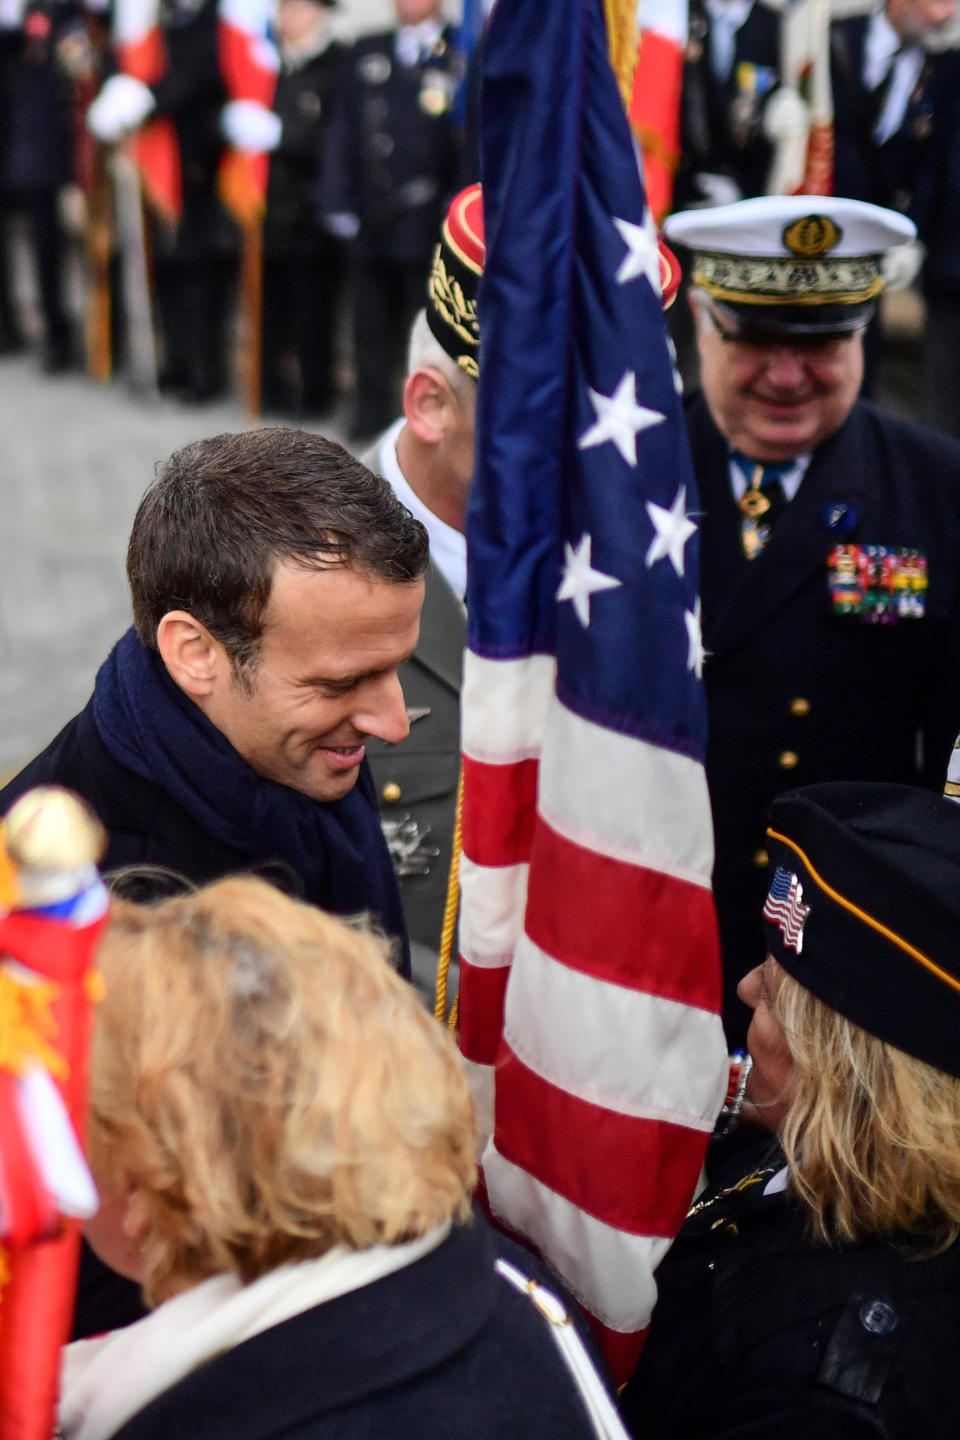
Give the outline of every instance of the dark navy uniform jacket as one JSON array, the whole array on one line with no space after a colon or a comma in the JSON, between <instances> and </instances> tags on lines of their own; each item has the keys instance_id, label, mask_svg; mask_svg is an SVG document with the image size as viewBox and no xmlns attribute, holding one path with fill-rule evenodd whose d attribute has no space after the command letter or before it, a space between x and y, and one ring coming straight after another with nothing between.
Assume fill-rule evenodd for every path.
<instances>
[{"instance_id":1,"label":"dark navy uniform jacket","mask_svg":"<svg viewBox=\"0 0 960 1440\"><path fill-rule=\"evenodd\" d=\"M657 1275L659 1298L642 1358L621 1399L627 1420L638 1440L909 1440L953 1440L960 1432L960 1243L938 1256L923 1258L922 1249L906 1237L892 1244L878 1241L837 1249L814 1245L796 1202L786 1193L764 1194L765 1186L784 1161L775 1146L758 1156L757 1181L734 1189L751 1171L750 1165L726 1176L694 1206Z\"/></svg>"},{"instance_id":2,"label":"dark navy uniform jacket","mask_svg":"<svg viewBox=\"0 0 960 1440\"><path fill-rule=\"evenodd\" d=\"M702 615L709 731L707 765L716 836L715 886L723 950L728 1038L742 1041L748 1012L733 997L737 980L764 957L760 915L767 888L765 825L769 804L780 791L829 779L888 781L942 788L953 738L960 725L960 444L937 432L907 424L863 402L856 403L842 428L815 452L799 490L778 521L766 548L751 562L743 557L739 512L730 487L727 446L700 395L688 405L688 425L700 494ZM915 551L925 563L928 585L914 615L871 622L864 614L840 613L840 573L828 561L837 544Z\"/></svg>"},{"instance_id":3,"label":"dark navy uniform jacket","mask_svg":"<svg viewBox=\"0 0 960 1440\"><path fill-rule=\"evenodd\" d=\"M456 184L459 142L449 114L458 77L454 70L456 59L449 42L449 30L443 31L429 54L410 67L398 63L394 55L395 31L366 36L357 42L346 59L328 141L323 186L323 209L327 214L350 213L360 219L357 252L402 265L428 261L438 236L444 205Z\"/></svg>"},{"instance_id":4,"label":"dark navy uniform jacket","mask_svg":"<svg viewBox=\"0 0 960 1440\"><path fill-rule=\"evenodd\" d=\"M872 134L882 106L878 97L884 86L872 94L866 90L862 79L865 47L870 15L857 15L835 22L831 28L831 70L834 105L834 193L913 213L917 188L923 185L925 170L931 162L938 111L950 100L956 85L956 67L953 55L928 55L917 82L909 98L900 128L880 145Z\"/></svg>"}]
</instances>

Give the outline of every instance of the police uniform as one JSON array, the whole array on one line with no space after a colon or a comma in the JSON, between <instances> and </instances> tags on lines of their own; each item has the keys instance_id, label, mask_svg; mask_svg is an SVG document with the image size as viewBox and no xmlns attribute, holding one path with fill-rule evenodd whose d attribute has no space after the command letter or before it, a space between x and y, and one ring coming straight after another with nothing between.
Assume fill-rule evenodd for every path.
<instances>
[{"instance_id":1,"label":"police uniform","mask_svg":"<svg viewBox=\"0 0 960 1440\"><path fill-rule=\"evenodd\" d=\"M348 57L328 143L323 186L323 207L329 216L354 216L359 228L354 243L354 333L357 409L353 430L356 436L375 434L391 422L396 410L395 388L402 366L402 352L411 321L422 303L423 285L443 213L457 174L458 138L449 114L458 77L448 29L444 28L407 64L397 53L400 32L392 31L359 39Z\"/></svg>"},{"instance_id":2,"label":"police uniform","mask_svg":"<svg viewBox=\"0 0 960 1440\"><path fill-rule=\"evenodd\" d=\"M860 1220L858 1241L818 1242L782 1151L769 1134L745 1149L742 1133L713 1150L711 1184L693 1206L657 1276L659 1298L641 1360L622 1397L626 1419L643 1440L862 1440L914 1436L951 1440L960 1432L960 1373L955 1362L960 1336L960 1240L937 1250L946 1214L921 1210L889 1234L876 1234L876 1209ZM767 840L771 853L769 889L763 910L768 950L781 968L826 1007L877 1039L950 1077L960 1075L960 984L955 936L960 917L960 811L943 797L900 785L837 783L799 789L780 798L770 812ZM921 1157L932 1192L936 1197L936 1157ZM947 1180L943 1210L956 1202ZM853 1154L869 1171L873 1156ZM863 1085L857 1104L870 1107ZM803 1131L796 1138L803 1168Z\"/></svg>"},{"instance_id":3,"label":"police uniform","mask_svg":"<svg viewBox=\"0 0 960 1440\"><path fill-rule=\"evenodd\" d=\"M688 426L703 515L700 533L702 612L708 720L707 766L716 835L715 889L724 962L725 1020L730 1041L741 1044L748 1016L734 995L739 979L764 957L759 919L766 874L765 814L775 795L793 785L838 778L901 781L940 789L960 708L960 667L956 651L960 610L960 446L936 432L902 422L860 400L838 430L813 452L798 489L751 560L745 551L747 521L731 485L731 452L702 395L688 403ZM731 313L745 314L747 288L763 320L777 320L785 312L776 304L761 305L763 275L803 276L818 286L816 257L791 256L779 233L807 207L844 204L795 197L758 200L674 220L697 247L694 278L712 296L726 296ZM804 304L793 313L796 321L842 329L844 307L851 322L863 323L872 301ZM840 294L878 285L876 263L824 259ZM744 222L755 235L774 230L773 242L755 241L781 260L736 253Z\"/></svg>"},{"instance_id":4,"label":"police uniform","mask_svg":"<svg viewBox=\"0 0 960 1440\"><path fill-rule=\"evenodd\" d=\"M430 513L399 466L396 443L403 422L396 422L363 462L383 475L426 526L432 542L418 646L399 671L411 726L409 737L398 747L370 738L366 750L380 806L381 819L398 876L411 947L413 978L424 990L431 990L436 974L452 853L460 756L460 690L466 632L464 597L466 577L466 540ZM434 337L472 380L478 377L479 330L476 313L476 295L485 256L481 189L476 183L459 193L450 204L435 251L427 287L427 320Z\"/></svg>"}]
</instances>

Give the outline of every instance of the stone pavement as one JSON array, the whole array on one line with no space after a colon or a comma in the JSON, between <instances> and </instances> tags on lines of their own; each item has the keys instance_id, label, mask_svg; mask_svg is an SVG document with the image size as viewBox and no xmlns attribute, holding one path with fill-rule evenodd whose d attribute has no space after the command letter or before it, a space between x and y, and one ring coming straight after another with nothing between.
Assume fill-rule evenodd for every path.
<instances>
[{"instance_id":1,"label":"stone pavement","mask_svg":"<svg viewBox=\"0 0 960 1440\"><path fill-rule=\"evenodd\" d=\"M131 620L124 568L126 542L139 499L152 478L155 466L179 446L205 435L248 428L249 422L235 401L192 410L167 400L152 406L133 400L122 383L100 387L79 376L48 378L40 374L33 356L0 360L0 777L30 759L89 698L96 669ZM324 432L341 440L339 428L331 424Z\"/></svg>"}]
</instances>

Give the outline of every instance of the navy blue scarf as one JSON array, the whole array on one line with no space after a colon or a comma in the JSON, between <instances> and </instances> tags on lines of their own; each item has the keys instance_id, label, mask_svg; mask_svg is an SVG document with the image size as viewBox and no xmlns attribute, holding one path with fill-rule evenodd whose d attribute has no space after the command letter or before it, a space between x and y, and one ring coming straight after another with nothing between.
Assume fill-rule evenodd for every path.
<instances>
[{"instance_id":1,"label":"navy blue scarf","mask_svg":"<svg viewBox=\"0 0 960 1440\"><path fill-rule=\"evenodd\" d=\"M98 671L93 702L94 719L104 743L118 763L167 792L204 832L247 857L251 866L279 859L302 879L304 898L338 915L368 912L387 934L400 940L402 955L400 971L409 977L409 951L398 886L381 828L369 773L364 763L357 785L341 800L321 804L290 788L259 776L168 674L159 656L144 647L131 627Z\"/></svg>"}]
</instances>

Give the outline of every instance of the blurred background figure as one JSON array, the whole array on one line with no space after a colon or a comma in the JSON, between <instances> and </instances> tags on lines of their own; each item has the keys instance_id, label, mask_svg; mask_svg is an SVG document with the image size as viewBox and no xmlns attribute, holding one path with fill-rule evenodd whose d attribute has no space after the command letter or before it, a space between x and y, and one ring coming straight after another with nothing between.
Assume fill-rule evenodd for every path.
<instances>
[{"instance_id":1,"label":"blurred background figure","mask_svg":"<svg viewBox=\"0 0 960 1440\"><path fill-rule=\"evenodd\" d=\"M87 1234L104 1259L141 1283L153 1313L130 1327L68 1347L60 1421L65 1440L164 1437L309 1440L412 1436L440 1440L459 1433L483 1440L626 1437L582 1346L578 1352L593 1407L609 1420L604 1429L592 1423L541 1305L563 1306L525 1288L529 1258L471 1214L475 1136L468 1087L451 1039L388 967L379 940L246 877L142 909L118 902L100 959L108 996L99 1011L93 1054L90 1155L103 1203ZM505 1255L516 1265L511 1276L499 1269Z\"/></svg>"},{"instance_id":2,"label":"blurred background figure","mask_svg":"<svg viewBox=\"0 0 960 1440\"><path fill-rule=\"evenodd\" d=\"M65 370L77 357L64 295L66 239L58 209L59 192L73 179L73 76L68 65L72 40L85 27L80 6L65 0L42 0L20 9L15 0L0 13L0 353L15 351L24 344L22 317L15 302L9 243L9 219L16 213L26 220L27 245L35 279L43 330L41 358L42 368L51 374Z\"/></svg>"},{"instance_id":3,"label":"blurred background figure","mask_svg":"<svg viewBox=\"0 0 960 1440\"><path fill-rule=\"evenodd\" d=\"M341 243L322 227L318 211L322 186L320 166L344 49L332 40L328 29L329 9L337 0L280 0L277 29L281 64L273 110L279 123L277 143L271 152L264 237L262 348L262 404L265 411L308 418L326 414L336 401L337 322L345 272Z\"/></svg>"},{"instance_id":4,"label":"blurred background figure","mask_svg":"<svg viewBox=\"0 0 960 1440\"><path fill-rule=\"evenodd\" d=\"M226 383L226 325L234 284L238 239L235 228L218 196L216 178L224 144L218 123L226 95L217 59L217 0L159 0L155 44L164 61L161 74L149 85L125 72L110 76L87 112L87 126L103 144L115 144L158 118L172 121L179 160L180 213L163 216L151 210L150 240L161 357L160 386L189 402L202 403L221 395Z\"/></svg>"},{"instance_id":5,"label":"blurred background figure","mask_svg":"<svg viewBox=\"0 0 960 1440\"><path fill-rule=\"evenodd\" d=\"M323 186L323 206L331 232L352 239L355 400L351 439L372 439L392 422L398 409L406 339L414 316L422 303L423 285L447 200L456 186L459 140L450 112L460 77L450 29L442 17L440 0L396 0L397 28L359 39L348 58L327 146Z\"/></svg>"}]
</instances>

